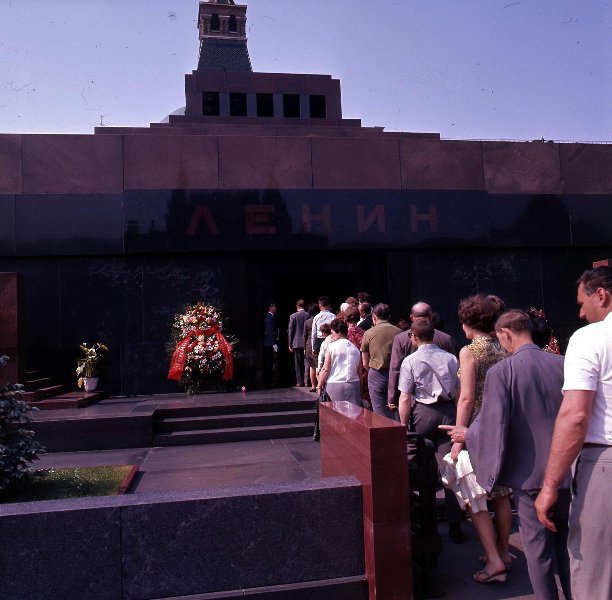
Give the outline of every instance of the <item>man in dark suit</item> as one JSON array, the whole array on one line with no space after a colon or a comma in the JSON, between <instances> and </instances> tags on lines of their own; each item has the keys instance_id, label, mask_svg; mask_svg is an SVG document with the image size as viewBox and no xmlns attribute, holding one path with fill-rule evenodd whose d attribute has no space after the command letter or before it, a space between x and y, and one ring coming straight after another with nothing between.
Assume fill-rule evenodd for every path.
<instances>
[{"instance_id":1,"label":"man in dark suit","mask_svg":"<svg viewBox=\"0 0 612 600\"><path fill-rule=\"evenodd\" d=\"M275 366L278 349L279 335L279 331L276 314L277 308L275 302L270 302L267 309L267 313L264 320L263 362L264 387L271 387L275 382Z\"/></svg>"},{"instance_id":2,"label":"man in dark suit","mask_svg":"<svg viewBox=\"0 0 612 600\"><path fill-rule=\"evenodd\" d=\"M288 330L288 342L289 350L294 356L296 383L296 387L304 387L304 325L310 314L304 309L305 304L304 299L299 299L296 304L296 312L290 315Z\"/></svg>"},{"instance_id":3,"label":"man in dark suit","mask_svg":"<svg viewBox=\"0 0 612 600\"><path fill-rule=\"evenodd\" d=\"M478 483L489 492L496 484L512 488L519 519L519 528L527 561L529 575L537 599L558 599L554 573L556 563L566 600L571 598L567 545L568 519L570 498L568 477L562 486L554 517L557 533L548 530L538 521L534 502L542 486L556 417L562 401L563 371L563 357L543 351L533 343L531 335L531 320L524 311L513 309L502 314L496 324L496 332L501 345L512 355L490 368L486 376L481 412L469 428L445 426L453 442L465 440ZM494 578L497 573L484 570L484 574Z\"/></svg>"},{"instance_id":4,"label":"man in dark suit","mask_svg":"<svg viewBox=\"0 0 612 600\"><path fill-rule=\"evenodd\" d=\"M369 302L364 301L359 303L358 308L361 318L357 324L362 330L366 331L373 326L372 307Z\"/></svg>"},{"instance_id":5,"label":"man in dark suit","mask_svg":"<svg viewBox=\"0 0 612 600\"><path fill-rule=\"evenodd\" d=\"M393 341L391 359L389 370L388 403L390 405L399 406L399 392L398 387L400 370L403 360L409 355L415 352L418 347L412 338L410 328L395 337ZM457 344L451 336L441 331L435 329L432 343L442 349L458 357L459 348ZM412 306L410 318L412 323L419 320L424 320L432 323L433 308L428 304L421 301Z\"/></svg>"}]
</instances>

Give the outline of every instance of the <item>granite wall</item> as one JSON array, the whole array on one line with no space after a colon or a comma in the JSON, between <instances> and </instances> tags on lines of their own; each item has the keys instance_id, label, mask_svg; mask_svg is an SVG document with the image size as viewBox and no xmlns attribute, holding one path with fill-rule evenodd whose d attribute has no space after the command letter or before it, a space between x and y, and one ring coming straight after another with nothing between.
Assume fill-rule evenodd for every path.
<instances>
[{"instance_id":1,"label":"granite wall","mask_svg":"<svg viewBox=\"0 0 612 600\"><path fill-rule=\"evenodd\" d=\"M33 598L40 600L147 600L219 592L219 598L242 598L248 590L259 589L258 598L292 600L307 598L365 600L368 594L365 579L361 487L356 479L346 477L208 491L145 494L117 497L0 505L0 564L2 568L0 599ZM40 546L39 539L51 540L50 544Z\"/></svg>"},{"instance_id":2,"label":"granite wall","mask_svg":"<svg viewBox=\"0 0 612 600\"><path fill-rule=\"evenodd\" d=\"M214 127L208 132L205 125L180 127L158 125L150 128L98 128L95 135L0 135L0 194L111 194L130 189L345 189L378 189L481 190L493 194L612 194L612 146L603 144L475 141L427 139L431 134L398 133L357 127L307 127L251 128L247 125Z\"/></svg>"}]
</instances>

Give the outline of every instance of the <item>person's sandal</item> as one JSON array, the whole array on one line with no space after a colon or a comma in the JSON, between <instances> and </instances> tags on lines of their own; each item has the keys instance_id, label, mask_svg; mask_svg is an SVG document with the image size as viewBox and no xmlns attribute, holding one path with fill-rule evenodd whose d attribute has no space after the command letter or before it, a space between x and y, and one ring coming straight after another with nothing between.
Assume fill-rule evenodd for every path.
<instances>
[{"instance_id":1,"label":"person's sandal","mask_svg":"<svg viewBox=\"0 0 612 600\"><path fill-rule=\"evenodd\" d=\"M479 571L473 575L474 581L478 583L504 583L507 578L507 573L506 571L493 574L489 574L489 573L486 569L482 569L484 570Z\"/></svg>"},{"instance_id":2,"label":"person's sandal","mask_svg":"<svg viewBox=\"0 0 612 600\"><path fill-rule=\"evenodd\" d=\"M513 562L511 557L509 561L503 560L506 570L506 572L510 572L512 570ZM483 555L478 557L478 559L481 563L486 564L487 560L487 555Z\"/></svg>"}]
</instances>

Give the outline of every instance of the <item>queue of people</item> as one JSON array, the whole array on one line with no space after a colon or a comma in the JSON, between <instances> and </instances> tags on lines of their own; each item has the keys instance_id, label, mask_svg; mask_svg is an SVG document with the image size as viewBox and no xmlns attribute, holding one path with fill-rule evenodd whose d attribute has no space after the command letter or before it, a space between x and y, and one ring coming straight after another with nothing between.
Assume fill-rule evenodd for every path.
<instances>
[{"instance_id":1,"label":"queue of people","mask_svg":"<svg viewBox=\"0 0 612 600\"><path fill-rule=\"evenodd\" d=\"M612 470L612 267L600 267L586 271L578 282L579 315L589 323L571 337L565 359L541 310L508 308L496 295L477 294L459 302L458 318L469 344L460 349L454 338L435 328L432 307L419 301L411 309L410 322L398 327L390 322L390 308L384 303L373 304L368 294L348 298L335 315L326 296L306 310L303 301L297 302L297 312L291 315L289 343L295 357L297 385L309 385L312 392L326 390L333 401L343 400L366 407L385 417L397 420L434 443L441 472L447 480L446 508L451 540L461 543L461 507L467 509L483 547L482 567L473 577L480 583L505 582L513 566L509 545L512 518L510 498L514 501L531 582L537 599L557 599L556 570L566 600L612 600L612 496L608 493ZM296 342L292 321L303 324L302 338ZM325 356L318 368L316 362L325 338ZM304 360L294 350L304 347ZM490 516L487 501L493 506L494 520ZM327 338L323 324L329 324L330 333Z\"/></svg>"}]
</instances>

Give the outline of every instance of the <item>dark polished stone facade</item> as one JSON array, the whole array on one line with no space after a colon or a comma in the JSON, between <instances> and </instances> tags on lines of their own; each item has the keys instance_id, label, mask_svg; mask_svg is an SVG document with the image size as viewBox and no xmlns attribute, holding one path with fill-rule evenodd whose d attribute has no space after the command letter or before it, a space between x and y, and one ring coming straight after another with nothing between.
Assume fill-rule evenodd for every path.
<instances>
[{"instance_id":1,"label":"dark polished stone facade","mask_svg":"<svg viewBox=\"0 0 612 600\"><path fill-rule=\"evenodd\" d=\"M171 318L186 303L202 298L221 303L229 317L228 327L240 340L235 383L252 386L258 383L260 326L263 304L272 297L281 303L281 326L298 296L313 299L326 292L337 304L362 287L390 303L395 317L405 316L410 303L421 297L433 303L451 332L460 333L455 317L458 299L481 290L498 293L512 306L544 306L563 343L576 326L573 285L577 275L595 259L610 254L612 210L611 196L495 195L481 191L383 190L256 190L231 191L143 190L101 195L49 194L0 196L1 249L0 270L24 274L28 363L51 371L69 384L81 341L102 340L112 347L104 372L105 386L111 392L129 395L176 390L175 384L165 380L167 363L166 348ZM282 364L291 358L281 353Z\"/></svg>"},{"instance_id":2,"label":"dark polished stone facade","mask_svg":"<svg viewBox=\"0 0 612 600\"><path fill-rule=\"evenodd\" d=\"M389 250L435 248L577 248L609 245L612 240L609 224L612 220L612 195L571 195L491 194L483 191L411 190L275 190L152 190L126 191L121 194L32 194L0 196L0 255L23 257L160 255L189 252L220 253L280 250L360 250L366 248Z\"/></svg>"},{"instance_id":3,"label":"dark polished stone facade","mask_svg":"<svg viewBox=\"0 0 612 600\"><path fill-rule=\"evenodd\" d=\"M240 339L235 384L251 386L259 383L260 332L264 303L273 297L280 305L280 322L283 327L296 299L330 295L336 306L348 295L365 288L390 303L395 318L405 317L410 304L418 298L429 300L440 313L448 331L461 337L455 315L458 299L479 291L498 293L510 306L543 306L563 344L578 325L574 303L574 279L595 260L611 254L612 198L608 195L571 195L490 194L483 191L413 190L132 190L117 194L32 194L0 196L0 271L24 274L28 365L42 369L72 385L79 342L101 340L113 349L105 362L104 385L109 392L130 395L176 391L176 384L166 381L168 361L166 351L172 315L182 310L184 304L203 298L221 304L229 317L228 329ZM289 378L291 357L281 351L281 369Z\"/></svg>"}]
</instances>

